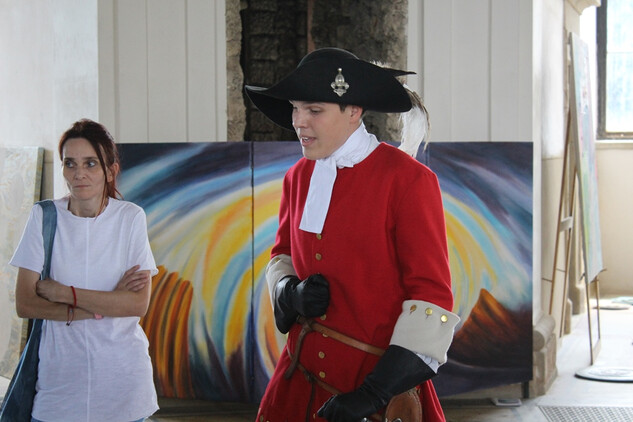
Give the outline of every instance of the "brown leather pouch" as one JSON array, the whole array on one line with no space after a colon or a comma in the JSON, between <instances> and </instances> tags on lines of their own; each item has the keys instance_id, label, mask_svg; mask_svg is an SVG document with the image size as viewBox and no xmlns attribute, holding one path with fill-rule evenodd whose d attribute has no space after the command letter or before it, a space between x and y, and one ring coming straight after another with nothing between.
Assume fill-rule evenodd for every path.
<instances>
[{"instance_id":1,"label":"brown leather pouch","mask_svg":"<svg viewBox=\"0 0 633 422\"><path fill-rule=\"evenodd\" d=\"M385 411L385 422L422 422L423 413L421 403L416 389L412 389L395 396L389 401Z\"/></svg>"}]
</instances>

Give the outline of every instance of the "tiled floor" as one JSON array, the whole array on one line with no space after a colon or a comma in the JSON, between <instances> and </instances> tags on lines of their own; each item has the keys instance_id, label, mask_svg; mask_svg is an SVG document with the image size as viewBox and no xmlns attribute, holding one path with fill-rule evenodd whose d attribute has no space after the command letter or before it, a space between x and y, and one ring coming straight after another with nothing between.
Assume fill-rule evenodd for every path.
<instances>
[{"instance_id":1,"label":"tiled floor","mask_svg":"<svg viewBox=\"0 0 633 422\"><path fill-rule=\"evenodd\" d=\"M465 399L447 398L442 400L447 422L496 422L500 421L561 422L597 421L612 422L621 421L632 422L633 418L617 419L613 417L592 416L588 413L584 416L546 416L541 407L551 406L589 409L591 407L602 408L627 408L615 410L625 411L627 415L633 414L633 383L607 382L582 379L575 376L576 372L590 366L589 341L587 331L588 324L586 314L572 317L572 332L563 337L557 360L558 376L546 395L529 399L523 399L519 397L521 404L515 407L496 407L489 398ZM633 307L623 310L601 310L601 350L593 366L600 367L624 367L633 368ZM254 422L257 406L228 403L188 402L162 399L161 410L149 420L153 422L200 422L204 421L225 422ZM4 392L9 381L0 377L0 393Z\"/></svg>"}]
</instances>

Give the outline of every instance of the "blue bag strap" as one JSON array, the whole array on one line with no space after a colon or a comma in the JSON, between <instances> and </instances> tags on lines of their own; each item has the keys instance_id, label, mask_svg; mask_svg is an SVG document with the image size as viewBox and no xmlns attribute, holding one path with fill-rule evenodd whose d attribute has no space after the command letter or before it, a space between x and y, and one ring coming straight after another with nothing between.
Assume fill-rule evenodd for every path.
<instances>
[{"instance_id":1,"label":"blue bag strap","mask_svg":"<svg viewBox=\"0 0 633 422\"><path fill-rule=\"evenodd\" d=\"M43 210L43 220L42 231L45 254L45 260L43 269L41 273L41 279L49 278L53 243L55 235L57 222L57 213L55 205L52 200L43 200L36 203L41 206Z\"/></svg>"},{"instance_id":2,"label":"blue bag strap","mask_svg":"<svg viewBox=\"0 0 633 422\"><path fill-rule=\"evenodd\" d=\"M32 403L36 388L37 370L39 359L39 347L43 322L43 319L34 319L29 321L31 325L28 338L14 374L9 384L0 408L0 420L13 422L17 420L31 421ZM42 231L45 256L45 262L40 276L43 280L49 276L50 270L53 244L57 222L57 210L52 200L45 200L36 203L43 208L43 220Z\"/></svg>"}]
</instances>

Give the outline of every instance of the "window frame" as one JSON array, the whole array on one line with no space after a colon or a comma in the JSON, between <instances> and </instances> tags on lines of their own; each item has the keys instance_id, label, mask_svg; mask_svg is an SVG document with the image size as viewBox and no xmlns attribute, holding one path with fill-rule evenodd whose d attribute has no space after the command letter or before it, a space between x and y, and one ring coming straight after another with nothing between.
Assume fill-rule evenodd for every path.
<instances>
[{"instance_id":1,"label":"window frame","mask_svg":"<svg viewBox=\"0 0 633 422\"><path fill-rule=\"evenodd\" d=\"M612 140L629 140L633 139L633 132L608 132L606 129L606 66L607 44L607 14L608 0L602 0L601 5L596 11L596 43L597 65L598 99L597 104L598 108L597 125L597 139Z\"/></svg>"}]
</instances>

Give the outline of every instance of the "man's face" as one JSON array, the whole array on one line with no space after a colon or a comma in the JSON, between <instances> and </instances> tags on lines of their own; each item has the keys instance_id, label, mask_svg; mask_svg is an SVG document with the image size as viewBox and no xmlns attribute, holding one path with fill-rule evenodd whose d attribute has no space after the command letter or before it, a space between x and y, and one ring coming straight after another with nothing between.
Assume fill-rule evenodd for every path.
<instances>
[{"instance_id":1,"label":"man's face","mask_svg":"<svg viewBox=\"0 0 633 422\"><path fill-rule=\"evenodd\" d=\"M290 101L293 107L292 118L295 130L302 147L303 154L307 159L316 160L328 157L340 147L359 126L362 112L362 108L349 105L342 111L339 105L334 103L295 101Z\"/></svg>"}]
</instances>

